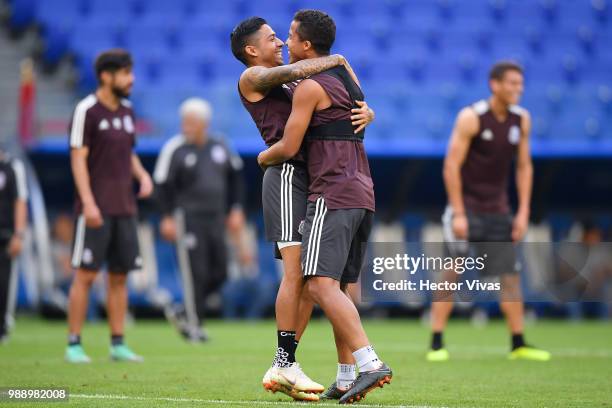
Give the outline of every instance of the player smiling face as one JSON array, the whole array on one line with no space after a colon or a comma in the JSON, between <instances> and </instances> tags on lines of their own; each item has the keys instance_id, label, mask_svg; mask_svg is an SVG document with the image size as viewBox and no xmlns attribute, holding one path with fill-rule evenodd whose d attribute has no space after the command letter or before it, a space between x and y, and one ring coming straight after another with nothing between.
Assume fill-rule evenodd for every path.
<instances>
[{"instance_id":1,"label":"player smiling face","mask_svg":"<svg viewBox=\"0 0 612 408\"><path fill-rule=\"evenodd\" d=\"M264 24L256 35L259 37L254 40L254 47L257 51L259 56L259 60L262 61L271 66L279 66L284 64L282 49L284 45L283 41L277 37L275 32L268 24Z\"/></svg>"},{"instance_id":2,"label":"player smiling face","mask_svg":"<svg viewBox=\"0 0 612 408\"><path fill-rule=\"evenodd\" d=\"M257 17L252 17L243 21L237 25L230 35L232 52L237 59L248 66L258 66L273 67L283 65L284 63L282 52L283 41L279 39L274 31L263 18Z\"/></svg>"},{"instance_id":3,"label":"player smiling face","mask_svg":"<svg viewBox=\"0 0 612 408\"><path fill-rule=\"evenodd\" d=\"M523 93L524 87L524 79L521 67L513 63L502 63L494 68L490 75L490 87L493 94L501 101L508 105L518 104Z\"/></svg>"},{"instance_id":4,"label":"player smiling face","mask_svg":"<svg viewBox=\"0 0 612 408\"><path fill-rule=\"evenodd\" d=\"M286 42L288 49L289 59L289 63L294 63L298 61L302 60L306 58L306 50L308 47L308 42L301 39L297 33L298 28L300 23L294 20L290 26L288 37Z\"/></svg>"},{"instance_id":5,"label":"player smiling face","mask_svg":"<svg viewBox=\"0 0 612 408\"><path fill-rule=\"evenodd\" d=\"M290 64L304 59L329 55L332 46L335 40L336 27L332 18L324 12L317 10L300 10L295 15L290 27L288 38L286 42L288 47Z\"/></svg>"}]
</instances>

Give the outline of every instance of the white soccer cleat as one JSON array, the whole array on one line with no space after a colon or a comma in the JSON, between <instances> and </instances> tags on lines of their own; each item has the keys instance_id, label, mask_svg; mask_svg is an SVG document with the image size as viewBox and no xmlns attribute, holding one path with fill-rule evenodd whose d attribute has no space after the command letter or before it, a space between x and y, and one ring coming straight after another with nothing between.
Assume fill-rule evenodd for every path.
<instances>
[{"instance_id":1,"label":"white soccer cleat","mask_svg":"<svg viewBox=\"0 0 612 408\"><path fill-rule=\"evenodd\" d=\"M266 372L262 380L262 384L265 390L274 393L281 392L298 401L319 401L318 394L300 391L292 387L287 386L281 383L278 372L279 368L272 365Z\"/></svg>"},{"instance_id":2,"label":"white soccer cleat","mask_svg":"<svg viewBox=\"0 0 612 408\"><path fill-rule=\"evenodd\" d=\"M324 386L311 380L302 370L299 363L296 362L287 367L281 367L277 368L277 374L278 382L286 387L290 387L296 390L311 393L321 393L326 390Z\"/></svg>"},{"instance_id":3,"label":"white soccer cleat","mask_svg":"<svg viewBox=\"0 0 612 408\"><path fill-rule=\"evenodd\" d=\"M276 374L277 367L271 366L266 372L262 380L262 384L265 390L272 390L273 385L272 382L272 378L275 378Z\"/></svg>"}]
</instances>

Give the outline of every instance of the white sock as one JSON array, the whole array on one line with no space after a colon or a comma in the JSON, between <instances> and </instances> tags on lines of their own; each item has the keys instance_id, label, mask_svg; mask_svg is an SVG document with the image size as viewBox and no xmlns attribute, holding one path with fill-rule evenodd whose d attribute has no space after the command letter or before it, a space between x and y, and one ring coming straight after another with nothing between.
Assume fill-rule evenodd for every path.
<instances>
[{"instance_id":1,"label":"white sock","mask_svg":"<svg viewBox=\"0 0 612 408\"><path fill-rule=\"evenodd\" d=\"M356 378L356 369L355 365L351 364L344 364L338 363L337 375L336 380L336 384L337 388L343 390L347 389Z\"/></svg>"},{"instance_id":2,"label":"white sock","mask_svg":"<svg viewBox=\"0 0 612 408\"><path fill-rule=\"evenodd\" d=\"M382 361L378 357L372 346L368 345L359 349L352 353L356 361L356 364L360 372L365 372L375 370L382 366Z\"/></svg>"}]
</instances>

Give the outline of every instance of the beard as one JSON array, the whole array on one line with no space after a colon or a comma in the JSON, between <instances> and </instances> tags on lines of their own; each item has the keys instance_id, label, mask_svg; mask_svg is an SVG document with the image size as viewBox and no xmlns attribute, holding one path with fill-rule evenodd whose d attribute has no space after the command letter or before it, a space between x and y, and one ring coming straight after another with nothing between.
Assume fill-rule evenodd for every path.
<instances>
[{"instance_id":1,"label":"beard","mask_svg":"<svg viewBox=\"0 0 612 408\"><path fill-rule=\"evenodd\" d=\"M129 88L121 88L113 86L111 89L114 95L118 98L127 98L131 95L130 94Z\"/></svg>"}]
</instances>

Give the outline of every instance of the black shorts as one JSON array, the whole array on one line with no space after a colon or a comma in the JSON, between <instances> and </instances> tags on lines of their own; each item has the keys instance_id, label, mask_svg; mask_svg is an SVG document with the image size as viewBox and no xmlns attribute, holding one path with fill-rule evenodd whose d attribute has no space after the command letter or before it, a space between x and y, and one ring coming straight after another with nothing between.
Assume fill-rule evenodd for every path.
<instances>
[{"instance_id":1,"label":"black shorts","mask_svg":"<svg viewBox=\"0 0 612 408\"><path fill-rule=\"evenodd\" d=\"M372 228L373 212L365 209L346 209L328 210L324 200L321 196L316 202L308 202L304 232L304 239L301 252L301 260L304 277L309 278L317 276L330 277L342 283L357 283L365 262L368 239Z\"/></svg>"},{"instance_id":2,"label":"black shorts","mask_svg":"<svg viewBox=\"0 0 612 408\"><path fill-rule=\"evenodd\" d=\"M286 162L280 165L267 168L263 178L262 193L262 199L265 234L266 240L277 243L282 242L286 243L293 242L297 243L301 242L308 195L308 180L307 169L303 166ZM277 246L275 243L275 256L280 259Z\"/></svg>"},{"instance_id":3,"label":"black shorts","mask_svg":"<svg viewBox=\"0 0 612 408\"><path fill-rule=\"evenodd\" d=\"M459 240L454 236L452 228L452 210L449 205L442 217L444 235L447 251L450 256L464 257L470 255L477 257L486 256L484 275L495 276L518 273L520 266L517 261L516 247L512 239L512 227L513 219L511 214L479 213L467 212L468 228L468 240Z\"/></svg>"},{"instance_id":4,"label":"black shorts","mask_svg":"<svg viewBox=\"0 0 612 408\"><path fill-rule=\"evenodd\" d=\"M98 271L106 263L108 271L114 273L126 273L133 270L139 270L142 266L142 259L140 255L137 231L137 218L133 216L103 216L104 222L100 228L90 228L86 226L84 216L80 215L77 219L73 242L72 267Z\"/></svg>"}]
</instances>

